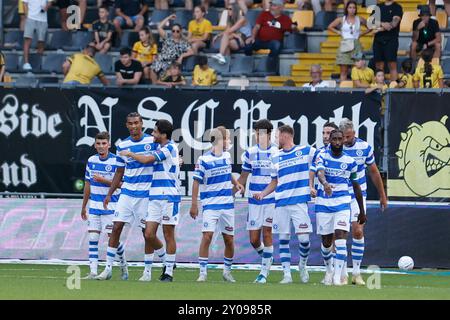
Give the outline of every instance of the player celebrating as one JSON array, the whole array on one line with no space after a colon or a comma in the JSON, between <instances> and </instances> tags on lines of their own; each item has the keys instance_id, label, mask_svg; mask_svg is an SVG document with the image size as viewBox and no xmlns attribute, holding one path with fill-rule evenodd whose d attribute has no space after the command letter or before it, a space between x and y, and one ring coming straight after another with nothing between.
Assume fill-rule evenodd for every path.
<instances>
[{"instance_id":1,"label":"player celebrating","mask_svg":"<svg viewBox=\"0 0 450 320\"><path fill-rule=\"evenodd\" d=\"M146 227L142 222L146 218L148 207L148 196L152 179L153 167L154 166L140 163L132 158L119 156L117 159L117 168L107 195L104 201L104 207L106 208L111 200L113 194L123 180L120 197L116 207L113 229L109 241L109 245L107 251L107 260L105 270L95 279L102 280L109 280L112 275L112 269L114 258L118 250L119 239L125 223L131 224L135 218L139 219L141 228ZM126 122L126 126L130 133L128 138L119 143L117 149L118 155L123 150L128 150L137 154L150 155L152 151L156 150L157 144L154 143L152 136L143 133L143 123L141 115L135 111L127 115ZM150 246L146 242L146 249Z\"/></svg>"},{"instance_id":2,"label":"player celebrating","mask_svg":"<svg viewBox=\"0 0 450 320\"><path fill-rule=\"evenodd\" d=\"M326 122L323 127L322 135L323 145L321 148L316 149L316 151L312 161L312 164L315 164L317 156L322 150L326 150L328 148L329 142L330 133L334 130L338 130L338 126L333 122ZM309 175L310 187L311 192L311 196L315 198L317 194L317 192L316 188L317 184L315 180L316 173L315 170L315 166L313 165L311 168Z\"/></svg>"},{"instance_id":3,"label":"player celebrating","mask_svg":"<svg viewBox=\"0 0 450 320\"><path fill-rule=\"evenodd\" d=\"M103 202L108 192L112 179L117 167L116 162L116 156L109 152L110 144L110 136L108 132L101 132L96 135L94 144L97 154L90 157L87 162L85 174L85 182L83 200L81 212L81 218L88 221L89 245L89 256L90 274L83 279L95 279L98 271L98 245L101 232L106 232L109 236L113 227L112 217L120 194L119 189L114 192L108 205L107 209L103 209ZM123 271L123 279L129 278L124 253L123 245L120 242L117 252ZM86 210L89 201L88 217Z\"/></svg>"},{"instance_id":4,"label":"player celebrating","mask_svg":"<svg viewBox=\"0 0 450 320\"><path fill-rule=\"evenodd\" d=\"M148 213L146 218L145 239L149 241L153 249L157 251L164 250L162 242L157 238L157 231L160 224L163 226L163 231L166 242L166 256L164 266L164 270L160 280L164 282L172 282L176 253L175 227L178 223L178 216L181 198L179 188L179 162L178 149L175 143L171 140L173 129L172 124L166 120L158 120L152 133L154 138L154 142L159 144L158 150L150 155L139 154L126 150L119 152L122 157L129 157L143 164L154 164L153 175L149 195L149 201ZM146 253L145 258L146 267L143 277L151 279L151 267L153 260L153 253Z\"/></svg>"},{"instance_id":5,"label":"player celebrating","mask_svg":"<svg viewBox=\"0 0 450 320\"><path fill-rule=\"evenodd\" d=\"M344 118L339 125L340 129L344 134L344 152L356 160L358 167L357 178L362 191L364 203L364 209L366 213L366 200L367 192L366 175L365 171L368 166L370 178L377 189L379 195L381 210L384 211L387 207L387 200L381 176L376 164L373 152L373 148L366 142L361 139L355 137L355 132L353 124L351 120ZM359 214L359 208L353 193L352 194L351 214L352 230L352 264L353 268L352 277L352 284L365 285L360 273L360 268L364 252L364 224L359 224L357 221ZM345 283L348 280L344 279Z\"/></svg>"},{"instance_id":6,"label":"player celebrating","mask_svg":"<svg viewBox=\"0 0 450 320\"><path fill-rule=\"evenodd\" d=\"M261 192L253 195L255 199L261 200L274 191L275 191L275 212L273 218L272 232L280 235L280 255L284 273L284 277L280 283L284 284L293 282L290 269L290 261L291 257L289 249L290 229L290 223L292 220L299 242L299 253L300 257L299 268L301 281L306 284L309 280L309 275L306 266L310 250L310 244L309 235L312 231L312 227L308 211L307 202L311 199L309 185L309 168L316 149L309 146L298 146L294 144L294 129L286 124L278 128L279 136L279 145L281 149L272 159L272 180L268 186Z\"/></svg>"},{"instance_id":7,"label":"player celebrating","mask_svg":"<svg viewBox=\"0 0 450 320\"><path fill-rule=\"evenodd\" d=\"M252 246L262 258L261 272L256 279L254 283L265 283L273 260L272 227L273 212L275 211L275 199L273 194L260 201L253 198L253 193L258 193L265 189L271 181L271 171L272 157L278 152L278 148L271 144L270 138L273 126L268 119L263 119L256 122L254 126L256 134L256 145L249 148L243 155L242 173L238 181L245 186L249 175L251 173L249 188L250 194L248 199L249 211L247 219L247 228ZM263 245L261 242L261 228L263 235Z\"/></svg>"},{"instance_id":8,"label":"player celebrating","mask_svg":"<svg viewBox=\"0 0 450 320\"><path fill-rule=\"evenodd\" d=\"M323 284L340 286L346 284L341 281L341 275L345 266L345 262L347 258L347 251L346 242L347 234L350 228L350 210L351 198L350 191L352 188L349 184L351 181L358 206L359 206L359 214L357 219L357 223L363 225L366 221L365 212L361 190L357 177L357 165L354 159L343 152L343 143L344 141L343 132L339 130L331 131L330 138L330 148L320 153L317 158L316 165L317 173L320 183L315 208L317 218L318 232L322 237L322 251L331 252L332 248L333 234L335 238L334 242L336 253L334 264L334 275L330 265L324 256L324 261L327 268Z\"/></svg>"},{"instance_id":9,"label":"player celebrating","mask_svg":"<svg viewBox=\"0 0 450 320\"><path fill-rule=\"evenodd\" d=\"M192 188L192 204L190 210L190 214L193 219L196 219L198 215L198 197L200 189L200 195L203 213L203 217L202 238L199 250L199 256L200 274L197 282L203 282L207 280L207 269L209 249L217 223L223 236L225 246L224 255L224 262L223 279L228 282L236 282L231 274L231 270L234 253L234 210L233 187L243 193L244 187L232 176L231 157L230 153L226 151L230 144L230 133L225 127L220 126L212 130L211 137L212 149L208 152L198 158Z\"/></svg>"}]
</instances>

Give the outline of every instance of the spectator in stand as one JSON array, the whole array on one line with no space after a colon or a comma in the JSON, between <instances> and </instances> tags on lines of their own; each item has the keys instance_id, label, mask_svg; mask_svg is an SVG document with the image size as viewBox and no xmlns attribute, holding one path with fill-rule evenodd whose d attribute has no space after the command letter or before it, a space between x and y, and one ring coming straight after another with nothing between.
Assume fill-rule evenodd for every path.
<instances>
[{"instance_id":1,"label":"spectator in stand","mask_svg":"<svg viewBox=\"0 0 450 320\"><path fill-rule=\"evenodd\" d=\"M137 32L143 28L144 22L144 15L148 10L148 6L145 0L115 0L116 16L114 20L114 25L119 36L119 38L122 34L122 28L134 28L134 31Z\"/></svg>"},{"instance_id":2,"label":"spectator in stand","mask_svg":"<svg viewBox=\"0 0 450 320\"><path fill-rule=\"evenodd\" d=\"M384 118L383 116L385 112L385 98L386 90L388 89L388 85L385 83L385 79L384 70L380 70L378 69L375 73L375 82L370 84L370 85L365 91L366 94L372 94L372 96L380 102L380 113L382 117L381 118L381 127L385 128L384 127Z\"/></svg>"},{"instance_id":3,"label":"spectator in stand","mask_svg":"<svg viewBox=\"0 0 450 320\"><path fill-rule=\"evenodd\" d=\"M313 5L311 1L309 0L300 0L297 2L298 10L303 11L314 11Z\"/></svg>"},{"instance_id":4,"label":"spectator in stand","mask_svg":"<svg viewBox=\"0 0 450 320\"><path fill-rule=\"evenodd\" d=\"M316 88L325 88L330 87L328 83L322 80L322 69L320 65L316 64L315 64L310 67L310 73L312 81L303 85L304 88L310 88L311 91L316 91Z\"/></svg>"},{"instance_id":5,"label":"spectator in stand","mask_svg":"<svg viewBox=\"0 0 450 320\"><path fill-rule=\"evenodd\" d=\"M188 27L188 40L191 45L192 50L196 55L198 51L208 46L211 37L212 31L212 25L210 21L204 18L206 12L205 8L197 5L194 9L194 20L190 21Z\"/></svg>"},{"instance_id":6,"label":"spectator in stand","mask_svg":"<svg viewBox=\"0 0 450 320\"><path fill-rule=\"evenodd\" d=\"M431 19L431 14L429 6L423 5L420 10L419 18L413 22L413 32L411 48L410 55L411 59L415 62L417 58L418 53L420 56L421 51L429 48L434 51L433 58L440 58L441 54L441 43L442 39L440 30L438 22L434 19Z\"/></svg>"},{"instance_id":7,"label":"spectator in stand","mask_svg":"<svg viewBox=\"0 0 450 320\"><path fill-rule=\"evenodd\" d=\"M171 5L183 3L184 1L185 6L185 10L193 11L193 0L170 0L170 3ZM169 8L169 0L155 0L155 9L160 10L168 10Z\"/></svg>"},{"instance_id":8,"label":"spectator in stand","mask_svg":"<svg viewBox=\"0 0 450 320\"><path fill-rule=\"evenodd\" d=\"M422 52L422 58L424 61L424 65L420 67L417 67L414 76L414 88L443 88L444 84L444 76L443 71L440 65L432 64L433 53L432 49L427 49Z\"/></svg>"},{"instance_id":9,"label":"spectator in stand","mask_svg":"<svg viewBox=\"0 0 450 320\"><path fill-rule=\"evenodd\" d=\"M18 0L18 12L20 20L20 26L19 24L20 31L24 31L24 29L26 18L25 14L24 9L23 1L22 0Z\"/></svg>"},{"instance_id":10,"label":"spectator in stand","mask_svg":"<svg viewBox=\"0 0 450 320\"><path fill-rule=\"evenodd\" d=\"M105 85L109 85L109 82L103 73L99 65L94 59L96 52L96 48L88 44L83 51L84 52L74 54L69 58L65 61L62 67L65 77L63 82L67 84L90 84L94 77L98 77L101 82Z\"/></svg>"},{"instance_id":11,"label":"spectator in stand","mask_svg":"<svg viewBox=\"0 0 450 320\"><path fill-rule=\"evenodd\" d=\"M366 66L365 56L361 53L355 56L355 64L351 72L351 78L353 82L353 86L356 88L368 88L374 81L374 77L375 77L374 73L372 69Z\"/></svg>"},{"instance_id":12,"label":"spectator in stand","mask_svg":"<svg viewBox=\"0 0 450 320\"><path fill-rule=\"evenodd\" d=\"M62 30L67 31L69 30L69 26L68 28L67 22L71 22L72 21L68 21L69 16L67 10L67 8L71 6L73 1L69 0L50 0L55 2L55 5L59 7L60 11L60 21ZM75 29L84 29L83 25L84 19L86 13L87 5L87 0L77 0L78 7L80 8L80 16L79 25L75 26Z\"/></svg>"},{"instance_id":13,"label":"spectator in stand","mask_svg":"<svg viewBox=\"0 0 450 320\"><path fill-rule=\"evenodd\" d=\"M145 27L139 31L139 36L140 40L135 43L133 47L133 58L140 62L144 71L144 75L145 79L151 79L150 74L150 67L156 56L158 52L158 48L151 31L148 27Z\"/></svg>"},{"instance_id":14,"label":"spectator in stand","mask_svg":"<svg viewBox=\"0 0 450 320\"><path fill-rule=\"evenodd\" d=\"M413 63L412 59L407 59L402 62L401 69L402 73L399 75L397 88L407 88L409 89L414 88L414 82L412 72L413 67Z\"/></svg>"},{"instance_id":15,"label":"spectator in stand","mask_svg":"<svg viewBox=\"0 0 450 320\"><path fill-rule=\"evenodd\" d=\"M208 66L208 60L207 56L197 56L197 64L194 69L192 79L192 86L213 86L217 84L217 78L216 71Z\"/></svg>"},{"instance_id":16,"label":"spectator in stand","mask_svg":"<svg viewBox=\"0 0 450 320\"><path fill-rule=\"evenodd\" d=\"M430 6L431 12L433 16L436 16L436 0L430 0L428 1ZM450 16L450 0L443 0L444 4L444 6L448 19Z\"/></svg>"},{"instance_id":17,"label":"spectator in stand","mask_svg":"<svg viewBox=\"0 0 450 320\"><path fill-rule=\"evenodd\" d=\"M97 7L99 8L103 6L105 6L109 8L110 7L114 6L115 0L97 0Z\"/></svg>"},{"instance_id":18,"label":"spectator in stand","mask_svg":"<svg viewBox=\"0 0 450 320\"><path fill-rule=\"evenodd\" d=\"M222 33L220 33L213 38L213 42L220 40L220 52L212 57L221 64L225 64L227 58L229 59L232 51L237 51L245 47L245 40L251 36L252 29L250 24L245 17L240 12L240 7L235 3L228 6L227 9L228 14L227 27Z\"/></svg>"},{"instance_id":19,"label":"spectator in stand","mask_svg":"<svg viewBox=\"0 0 450 320\"><path fill-rule=\"evenodd\" d=\"M287 79L283 84L283 87L296 87L296 85L295 81L291 79Z\"/></svg>"},{"instance_id":20,"label":"spectator in stand","mask_svg":"<svg viewBox=\"0 0 450 320\"><path fill-rule=\"evenodd\" d=\"M188 41L184 39L182 32L184 32L180 24L174 24L171 29L171 34L169 37L163 27L171 20L174 20L177 16L171 15L160 22L158 26L158 30L162 44L161 52L152 63L150 72L152 83L156 83L158 78L164 74L164 73L173 62L178 62L181 66L182 60L194 54Z\"/></svg>"},{"instance_id":21,"label":"spectator in stand","mask_svg":"<svg viewBox=\"0 0 450 320\"><path fill-rule=\"evenodd\" d=\"M23 70L27 71L31 71L32 67L29 63L29 52L34 34L36 32L38 39L38 44L37 49L38 53L42 55L44 51L45 44L48 27L47 18L47 12L51 5L51 0L23 0L24 7L24 11L26 18L24 30L23 59L24 63L23 66Z\"/></svg>"},{"instance_id":22,"label":"spectator in stand","mask_svg":"<svg viewBox=\"0 0 450 320\"><path fill-rule=\"evenodd\" d=\"M109 21L108 16L109 18L109 12L108 7L103 6L98 9L99 15L99 20L94 21L92 28L94 32L94 40L91 44L97 49L97 51L103 54L107 53L111 47L114 28L113 24Z\"/></svg>"},{"instance_id":23,"label":"spectator in stand","mask_svg":"<svg viewBox=\"0 0 450 320\"><path fill-rule=\"evenodd\" d=\"M4 77L6 70L6 63L5 58L2 52L0 50L0 82L4 82Z\"/></svg>"},{"instance_id":24,"label":"spectator in stand","mask_svg":"<svg viewBox=\"0 0 450 320\"><path fill-rule=\"evenodd\" d=\"M226 1L225 3L225 8L234 3L237 3L241 10L244 15L246 15L248 8L250 8L255 4L261 4L263 11L268 11L270 8L270 0L235 0L234 2L232 1L228 1L228 6Z\"/></svg>"},{"instance_id":25,"label":"spectator in stand","mask_svg":"<svg viewBox=\"0 0 450 320\"><path fill-rule=\"evenodd\" d=\"M358 55L362 53L362 46L358 38L372 31L369 29L361 33L361 26L363 25L367 27L366 21L364 18L357 16L357 3L353 0L347 2L344 11L344 15L335 19L328 27L328 30L337 34L341 35L341 42L336 57L336 64L340 66L340 80L343 81L347 80L348 72L354 63L353 56ZM340 30L336 29L340 25Z\"/></svg>"},{"instance_id":26,"label":"spectator in stand","mask_svg":"<svg viewBox=\"0 0 450 320\"><path fill-rule=\"evenodd\" d=\"M173 87L177 86L186 85L186 81L184 77L182 76L181 71L181 65L176 62L175 62L170 65L165 74L161 79L157 81L157 84L163 85L169 87Z\"/></svg>"},{"instance_id":27,"label":"spectator in stand","mask_svg":"<svg viewBox=\"0 0 450 320\"><path fill-rule=\"evenodd\" d=\"M297 29L297 27L288 16L282 13L284 6L283 0L272 0L271 2L270 11L263 11L258 17L255 25L252 31L252 35L246 40L245 55L252 55L254 50L255 51L262 49L270 49L269 57L278 57L281 49L285 31L286 32L291 32Z\"/></svg>"},{"instance_id":28,"label":"spectator in stand","mask_svg":"<svg viewBox=\"0 0 450 320\"><path fill-rule=\"evenodd\" d=\"M383 70L386 62L388 64L390 75L390 81L396 81L398 77L397 70L397 54L399 43L398 36L399 38L400 23L403 13L402 6L392 0L385 0L385 2L378 5L381 17L381 25L376 29L374 29L375 35L373 43L373 52L376 69Z\"/></svg>"},{"instance_id":29,"label":"spectator in stand","mask_svg":"<svg viewBox=\"0 0 450 320\"><path fill-rule=\"evenodd\" d=\"M205 8L205 9L207 13L211 4L215 5L216 7L221 6L225 7L225 8L232 2L238 0L223 0L223 2L219 0L200 0L200 5Z\"/></svg>"},{"instance_id":30,"label":"spectator in stand","mask_svg":"<svg viewBox=\"0 0 450 320\"><path fill-rule=\"evenodd\" d=\"M143 72L143 68L140 62L133 59L132 57L130 48L122 48L120 51L120 60L115 62L116 83L118 86L129 85L135 85L141 83L142 76Z\"/></svg>"}]
</instances>

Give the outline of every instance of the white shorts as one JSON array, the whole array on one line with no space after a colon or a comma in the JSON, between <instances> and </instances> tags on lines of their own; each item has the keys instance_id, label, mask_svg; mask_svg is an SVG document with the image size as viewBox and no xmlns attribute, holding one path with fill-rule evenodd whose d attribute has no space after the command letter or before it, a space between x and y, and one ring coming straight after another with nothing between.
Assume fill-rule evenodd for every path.
<instances>
[{"instance_id":1,"label":"white shorts","mask_svg":"<svg viewBox=\"0 0 450 320\"><path fill-rule=\"evenodd\" d=\"M155 222L159 224L166 225L177 225L179 218L178 212L179 214L180 202L169 202L166 200L149 200L148 211L146 218L146 222Z\"/></svg>"},{"instance_id":2,"label":"white shorts","mask_svg":"<svg viewBox=\"0 0 450 320\"><path fill-rule=\"evenodd\" d=\"M358 216L360 212L358 204L356 198L353 198L351 202L351 222L355 222L358 221ZM363 203L365 212L367 213L366 198L367 197L363 196Z\"/></svg>"},{"instance_id":3,"label":"white shorts","mask_svg":"<svg viewBox=\"0 0 450 320\"><path fill-rule=\"evenodd\" d=\"M132 224L134 219L138 219L140 228L145 228L146 216L147 216L149 199L147 197L143 198L136 198L121 194L116 206L113 222L122 222Z\"/></svg>"},{"instance_id":4,"label":"white shorts","mask_svg":"<svg viewBox=\"0 0 450 320\"><path fill-rule=\"evenodd\" d=\"M203 218L202 222L203 224L202 228L202 232L215 232L217 224L219 225L219 229L221 233L229 235L234 235L234 223L235 219L234 214L234 209L228 209L226 210L209 210L203 211Z\"/></svg>"},{"instance_id":5,"label":"white shorts","mask_svg":"<svg viewBox=\"0 0 450 320\"><path fill-rule=\"evenodd\" d=\"M330 213L316 212L317 234L321 235L325 235L334 234L335 230L341 230L349 232L350 228L350 210L341 211L334 213Z\"/></svg>"},{"instance_id":6,"label":"white shorts","mask_svg":"<svg viewBox=\"0 0 450 320\"><path fill-rule=\"evenodd\" d=\"M273 218L272 233L277 234L290 234L290 223L292 220L296 234L301 233L312 233L312 227L311 220L308 213L308 205L305 203L299 203L299 204L284 206L275 208L275 212Z\"/></svg>"},{"instance_id":7,"label":"white shorts","mask_svg":"<svg viewBox=\"0 0 450 320\"><path fill-rule=\"evenodd\" d=\"M261 205L249 204L249 211L247 221L247 230L259 230L263 227L272 227L273 216L275 209L275 204L267 204Z\"/></svg>"},{"instance_id":8,"label":"white shorts","mask_svg":"<svg viewBox=\"0 0 450 320\"><path fill-rule=\"evenodd\" d=\"M104 232L108 234L112 233L113 223L113 214L103 215L99 215L89 214L87 223L89 232L95 231L98 232Z\"/></svg>"}]
</instances>

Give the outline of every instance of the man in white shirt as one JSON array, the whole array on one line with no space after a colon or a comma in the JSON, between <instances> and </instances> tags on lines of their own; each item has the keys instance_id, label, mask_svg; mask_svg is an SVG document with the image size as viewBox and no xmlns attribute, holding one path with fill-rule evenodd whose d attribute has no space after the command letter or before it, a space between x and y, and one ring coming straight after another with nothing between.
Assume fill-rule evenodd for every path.
<instances>
[{"instance_id":1,"label":"man in white shirt","mask_svg":"<svg viewBox=\"0 0 450 320\"><path fill-rule=\"evenodd\" d=\"M303 87L308 88L312 91L316 91L316 88L324 88L329 87L328 83L322 80L322 69L320 65L315 64L311 66L310 70L310 74L312 79L312 81L303 85Z\"/></svg>"},{"instance_id":2,"label":"man in white shirt","mask_svg":"<svg viewBox=\"0 0 450 320\"><path fill-rule=\"evenodd\" d=\"M32 70L32 67L29 62L29 52L34 32L36 32L38 39L38 45L37 50L39 54L43 54L48 26L47 21L47 12L51 5L51 0L23 0L24 8L24 13L26 18L24 30L24 48L23 46L24 54L24 60L23 70L28 71Z\"/></svg>"}]
</instances>

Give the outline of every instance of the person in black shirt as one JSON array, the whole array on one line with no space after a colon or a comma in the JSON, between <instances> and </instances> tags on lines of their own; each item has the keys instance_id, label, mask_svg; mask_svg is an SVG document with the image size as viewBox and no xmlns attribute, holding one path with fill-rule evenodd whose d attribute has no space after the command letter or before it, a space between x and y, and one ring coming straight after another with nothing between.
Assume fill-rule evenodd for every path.
<instances>
[{"instance_id":1,"label":"person in black shirt","mask_svg":"<svg viewBox=\"0 0 450 320\"><path fill-rule=\"evenodd\" d=\"M429 48L434 51L433 56L435 58L440 58L441 52L441 35L438 22L431 18L431 12L429 6L423 5L420 10L419 18L413 22L413 32L411 48L410 55L411 59L415 62L418 54L423 50Z\"/></svg>"},{"instance_id":2,"label":"person in black shirt","mask_svg":"<svg viewBox=\"0 0 450 320\"><path fill-rule=\"evenodd\" d=\"M122 33L122 28L134 28L134 31L137 32L143 28L144 22L144 16L148 9L148 5L145 0L115 0L116 16L114 20L114 25L119 36L120 37Z\"/></svg>"},{"instance_id":3,"label":"person in black shirt","mask_svg":"<svg viewBox=\"0 0 450 320\"><path fill-rule=\"evenodd\" d=\"M376 32L373 43L373 48L374 60L376 65L376 69L384 70L385 63L387 63L389 68L391 81L397 80L398 75L397 70L397 54L399 43L398 39L399 35L400 23L403 12L402 7L397 3L392 0L387 0L383 3L378 5L381 17L381 25L374 31Z\"/></svg>"},{"instance_id":4,"label":"person in black shirt","mask_svg":"<svg viewBox=\"0 0 450 320\"><path fill-rule=\"evenodd\" d=\"M114 27L110 21L108 20L109 12L108 8L105 6L99 7L99 20L94 21L92 26L94 33L94 40L92 44L99 52L104 54L108 52L111 46L112 42L112 38L114 30Z\"/></svg>"},{"instance_id":5,"label":"person in black shirt","mask_svg":"<svg viewBox=\"0 0 450 320\"><path fill-rule=\"evenodd\" d=\"M181 66L178 62L173 62L169 67L166 72L164 76L159 80L157 81L157 85L158 84L170 87L178 86L182 85L186 85L186 81L182 75L181 74Z\"/></svg>"},{"instance_id":6,"label":"person in black shirt","mask_svg":"<svg viewBox=\"0 0 450 320\"><path fill-rule=\"evenodd\" d=\"M127 85L132 85L139 84L142 78L143 70L141 63L137 61L132 59L131 54L131 48L122 48L120 51L120 60L115 62L116 84L120 86Z\"/></svg>"}]
</instances>

